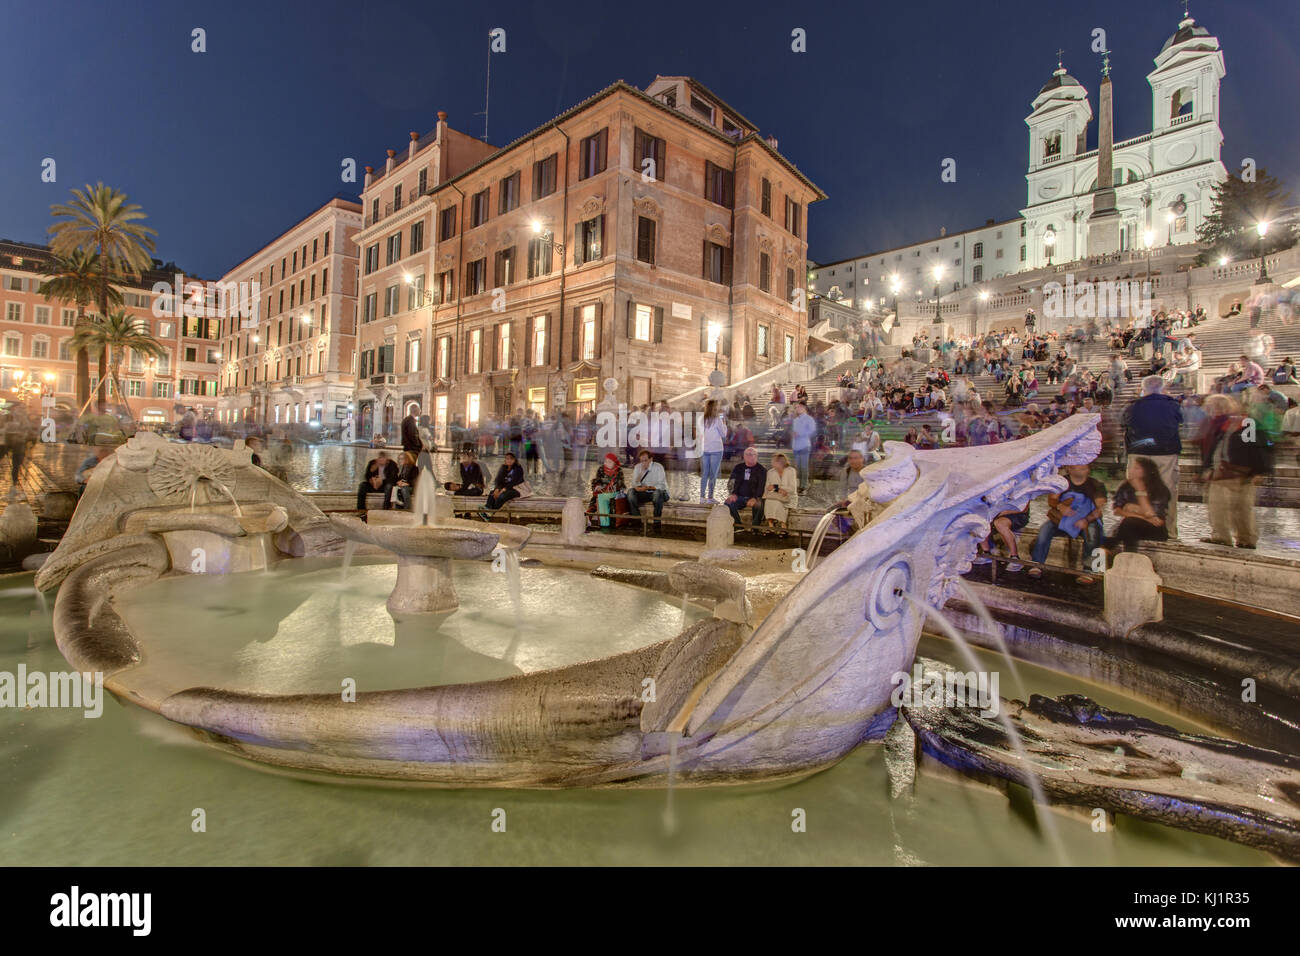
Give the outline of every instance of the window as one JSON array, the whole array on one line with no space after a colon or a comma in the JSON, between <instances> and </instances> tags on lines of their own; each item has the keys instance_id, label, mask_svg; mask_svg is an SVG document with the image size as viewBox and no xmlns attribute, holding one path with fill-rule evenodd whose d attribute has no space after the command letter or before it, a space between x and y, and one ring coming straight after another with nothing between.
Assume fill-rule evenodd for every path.
<instances>
[{"instance_id":1,"label":"window","mask_svg":"<svg viewBox=\"0 0 1300 956\"><path fill-rule=\"evenodd\" d=\"M210 364L215 364L219 361L218 352L213 349L206 349L206 362Z\"/></svg>"},{"instance_id":2,"label":"window","mask_svg":"<svg viewBox=\"0 0 1300 956\"><path fill-rule=\"evenodd\" d=\"M785 228L792 234L797 237L801 237L801 206L788 196L786 199L786 209Z\"/></svg>"},{"instance_id":3,"label":"window","mask_svg":"<svg viewBox=\"0 0 1300 956\"><path fill-rule=\"evenodd\" d=\"M648 175L657 180L664 180L666 171L665 158L666 143L663 138L653 136L637 128L634 134L634 159L637 172L642 175Z\"/></svg>"},{"instance_id":4,"label":"window","mask_svg":"<svg viewBox=\"0 0 1300 956\"><path fill-rule=\"evenodd\" d=\"M385 294L385 301L384 316L387 317L397 314L400 310L400 296L399 285L395 283L386 287Z\"/></svg>"},{"instance_id":5,"label":"window","mask_svg":"<svg viewBox=\"0 0 1300 956\"><path fill-rule=\"evenodd\" d=\"M365 296L364 305L363 322L368 323L374 321L377 316L377 293L371 292Z\"/></svg>"},{"instance_id":6,"label":"window","mask_svg":"<svg viewBox=\"0 0 1300 956\"><path fill-rule=\"evenodd\" d=\"M127 395L133 397L141 397L144 393L144 381L137 379L128 379L126 383L127 389Z\"/></svg>"},{"instance_id":7,"label":"window","mask_svg":"<svg viewBox=\"0 0 1300 956\"><path fill-rule=\"evenodd\" d=\"M709 281L722 284L730 284L731 280L730 257L730 249L705 240L703 244L703 277Z\"/></svg>"},{"instance_id":8,"label":"window","mask_svg":"<svg viewBox=\"0 0 1300 956\"><path fill-rule=\"evenodd\" d=\"M466 419L467 425L473 427L479 424L481 402L479 393L471 393L467 395L466 404Z\"/></svg>"},{"instance_id":9,"label":"window","mask_svg":"<svg viewBox=\"0 0 1300 956\"><path fill-rule=\"evenodd\" d=\"M542 366L547 364L547 315L536 315L532 321L531 364L535 366Z\"/></svg>"},{"instance_id":10,"label":"window","mask_svg":"<svg viewBox=\"0 0 1300 956\"><path fill-rule=\"evenodd\" d=\"M440 304L454 300L454 270L448 269L438 274L435 295L435 301Z\"/></svg>"},{"instance_id":11,"label":"window","mask_svg":"<svg viewBox=\"0 0 1300 956\"><path fill-rule=\"evenodd\" d=\"M292 271L296 273L298 269L298 253L295 251L292 255Z\"/></svg>"},{"instance_id":12,"label":"window","mask_svg":"<svg viewBox=\"0 0 1300 956\"><path fill-rule=\"evenodd\" d=\"M607 164L607 129L603 129L598 132L581 140L579 146L579 180L586 179L605 171Z\"/></svg>"},{"instance_id":13,"label":"window","mask_svg":"<svg viewBox=\"0 0 1300 956\"><path fill-rule=\"evenodd\" d=\"M445 241L455 235L456 231L456 215L457 209L454 205L441 210L439 218L439 239Z\"/></svg>"},{"instance_id":14,"label":"window","mask_svg":"<svg viewBox=\"0 0 1300 956\"><path fill-rule=\"evenodd\" d=\"M581 307L579 331L580 338L579 347L579 355L583 360L594 361L597 357L598 317L598 307L595 303Z\"/></svg>"},{"instance_id":15,"label":"window","mask_svg":"<svg viewBox=\"0 0 1300 956\"><path fill-rule=\"evenodd\" d=\"M768 325L759 324L757 327L756 348L758 357L767 357L769 350L769 341L770 331Z\"/></svg>"},{"instance_id":16,"label":"window","mask_svg":"<svg viewBox=\"0 0 1300 956\"><path fill-rule=\"evenodd\" d=\"M499 186L499 214L504 214L510 212L518 206L520 201L520 191L521 175L518 171L501 180Z\"/></svg>"},{"instance_id":17,"label":"window","mask_svg":"<svg viewBox=\"0 0 1300 956\"><path fill-rule=\"evenodd\" d=\"M793 335L786 334L784 338L784 362L794 362L794 348L795 340Z\"/></svg>"},{"instance_id":18,"label":"window","mask_svg":"<svg viewBox=\"0 0 1300 956\"><path fill-rule=\"evenodd\" d=\"M34 312L34 320L37 325L49 325L51 321L51 310L49 306L36 306Z\"/></svg>"},{"instance_id":19,"label":"window","mask_svg":"<svg viewBox=\"0 0 1300 956\"><path fill-rule=\"evenodd\" d=\"M379 266L379 245L376 243L367 248L365 256L365 263L364 274L369 274L375 271ZM281 290L281 307L282 309L283 290Z\"/></svg>"},{"instance_id":20,"label":"window","mask_svg":"<svg viewBox=\"0 0 1300 956\"><path fill-rule=\"evenodd\" d=\"M415 338L407 340L406 347L406 353L405 357L406 371L410 373L419 371L420 365L420 346L421 342L419 338Z\"/></svg>"},{"instance_id":21,"label":"window","mask_svg":"<svg viewBox=\"0 0 1300 956\"><path fill-rule=\"evenodd\" d=\"M428 169L426 168L419 170L417 190L418 195L423 195L427 190L427 185Z\"/></svg>"},{"instance_id":22,"label":"window","mask_svg":"<svg viewBox=\"0 0 1300 956\"><path fill-rule=\"evenodd\" d=\"M24 291L24 282L22 278L10 276L5 278L5 288L12 291Z\"/></svg>"},{"instance_id":23,"label":"window","mask_svg":"<svg viewBox=\"0 0 1300 956\"><path fill-rule=\"evenodd\" d=\"M533 199L536 200L552 194L557 190L557 176L558 154L551 154L548 158L536 161L533 165Z\"/></svg>"},{"instance_id":24,"label":"window","mask_svg":"<svg viewBox=\"0 0 1300 956\"><path fill-rule=\"evenodd\" d=\"M632 327L629 331L629 337L636 340L651 342L654 332L655 320L655 311L653 307L645 304L634 304L633 309L633 318Z\"/></svg>"},{"instance_id":25,"label":"window","mask_svg":"<svg viewBox=\"0 0 1300 956\"><path fill-rule=\"evenodd\" d=\"M387 238L386 260L386 264L390 265L401 259L401 232L392 235Z\"/></svg>"},{"instance_id":26,"label":"window","mask_svg":"<svg viewBox=\"0 0 1300 956\"><path fill-rule=\"evenodd\" d=\"M983 265L974 265L972 277L974 282L979 283L983 278Z\"/></svg>"},{"instance_id":27,"label":"window","mask_svg":"<svg viewBox=\"0 0 1300 956\"><path fill-rule=\"evenodd\" d=\"M983 258L984 248L982 242L976 242L973 247L972 257L976 259Z\"/></svg>"},{"instance_id":28,"label":"window","mask_svg":"<svg viewBox=\"0 0 1300 956\"><path fill-rule=\"evenodd\" d=\"M411 225L410 234L410 252L412 255L420 253L423 249L424 235L424 222L422 220Z\"/></svg>"},{"instance_id":29,"label":"window","mask_svg":"<svg viewBox=\"0 0 1300 956\"><path fill-rule=\"evenodd\" d=\"M791 267L787 267L786 274L786 294L787 302L793 304L795 299L797 287L796 285L795 270Z\"/></svg>"},{"instance_id":30,"label":"window","mask_svg":"<svg viewBox=\"0 0 1300 956\"><path fill-rule=\"evenodd\" d=\"M1026 236L1026 223L1022 222L1020 224L1020 235L1022 238Z\"/></svg>"},{"instance_id":31,"label":"window","mask_svg":"<svg viewBox=\"0 0 1300 956\"><path fill-rule=\"evenodd\" d=\"M72 361L72 356L70 346L71 338L64 338L59 340L58 353L58 359L61 361Z\"/></svg>"},{"instance_id":32,"label":"window","mask_svg":"<svg viewBox=\"0 0 1300 956\"><path fill-rule=\"evenodd\" d=\"M425 276L422 274L414 277L412 281L407 285L408 295L408 299L407 310L413 310L422 307L424 301L425 281Z\"/></svg>"},{"instance_id":33,"label":"window","mask_svg":"<svg viewBox=\"0 0 1300 956\"><path fill-rule=\"evenodd\" d=\"M654 265L655 261L656 233L656 221L646 217L638 217L637 260Z\"/></svg>"},{"instance_id":34,"label":"window","mask_svg":"<svg viewBox=\"0 0 1300 956\"><path fill-rule=\"evenodd\" d=\"M471 213L471 228L477 227L483 224L488 220L489 208L490 189L485 189L472 196L470 205Z\"/></svg>"},{"instance_id":35,"label":"window","mask_svg":"<svg viewBox=\"0 0 1300 956\"><path fill-rule=\"evenodd\" d=\"M8 302L6 309L6 318L10 321L18 322L22 321L22 303Z\"/></svg>"},{"instance_id":36,"label":"window","mask_svg":"<svg viewBox=\"0 0 1300 956\"><path fill-rule=\"evenodd\" d=\"M318 258L318 249L319 239L315 237L312 241L312 263L314 264Z\"/></svg>"},{"instance_id":37,"label":"window","mask_svg":"<svg viewBox=\"0 0 1300 956\"><path fill-rule=\"evenodd\" d=\"M76 323L76 318L77 314L75 310L71 309L61 309L61 323L63 327L74 327Z\"/></svg>"},{"instance_id":38,"label":"window","mask_svg":"<svg viewBox=\"0 0 1300 956\"><path fill-rule=\"evenodd\" d=\"M153 398L164 398L168 397L170 387L170 383L163 381L154 381Z\"/></svg>"},{"instance_id":39,"label":"window","mask_svg":"<svg viewBox=\"0 0 1300 956\"><path fill-rule=\"evenodd\" d=\"M21 355L21 336L16 334L5 334L4 341L4 355L17 357Z\"/></svg>"},{"instance_id":40,"label":"window","mask_svg":"<svg viewBox=\"0 0 1300 956\"><path fill-rule=\"evenodd\" d=\"M705 180L705 198L724 207L731 208L734 200L733 188L734 184L732 172L714 164L706 161Z\"/></svg>"},{"instance_id":41,"label":"window","mask_svg":"<svg viewBox=\"0 0 1300 956\"><path fill-rule=\"evenodd\" d=\"M694 111L702 118L712 125L714 117L713 107L698 96L691 95L690 100L690 107Z\"/></svg>"},{"instance_id":42,"label":"window","mask_svg":"<svg viewBox=\"0 0 1300 956\"><path fill-rule=\"evenodd\" d=\"M575 267L602 258L604 215L578 223L575 227Z\"/></svg>"},{"instance_id":43,"label":"window","mask_svg":"<svg viewBox=\"0 0 1300 956\"><path fill-rule=\"evenodd\" d=\"M1025 262L1027 258L1027 246L1022 244L1020 248L1020 261Z\"/></svg>"},{"instance_id":44,"label":"window","mask_svg":"<svg viewBox=\"0 0 1300 956\"><path fill-rule=\"evenodd\" d=\"M761 210L762 214L770 218L772 214L771 209L771 182L766 178L761 179Z\"/></svg>"},{"instance_id":45,"label":"window","mask_svg":"<svg viewBox=\"0 0 1300 956\"><path fill-rule=\"evenodd\" d=\"M439 339L437 356L438 368L438 377L444 379L450 378L450 357L452 340L451 336L444 336Z\"/></svg>"},{"instance_id":46,"label":"window","mask_svg":"<svg viewBox=\"0 0 1300 956\"><path fill-rule=\"evenodd\" d=\"M482 361L483 357L482 353L483 335L481 328L469 332L469 346L466 357L467 361L467 373L480 373L483 369Z\"/></svg>"},{"instance_id":47,"label":"window","mask_svg":"<svg viewBox=\"0 0 1300 956\"><path fill-rule=\"evenodd\" d=\"M486 291L486 257L467 263L466 272L466 284L465 289L466 295L473 295L480 294Z\"/></svg>"},{"instance_id":48,"label":"window","mask_svg":"<svg viewBox=\"0 0 1300 956\"><path fill-rule=\"evenodd\" d=\"M995 259L1002 259L1004 254L1004 249L998 248L995 252Z\"/></svg>"},{"instance_id":49,"label":"window","mask_svg":"<svg viewBox=\"0 0 1300 956\"><path fill-rule=\"evenodd\" d=\"M722 120L722 130L724 134L735 139L741 138L743 131L736 121L724 113Z\"/></svg>"},{"instance_id":50,"label":"window","mask_svg":"<svg viewBox=\"0 0 1300 956\"><path fill-rule=\"evenodd\" d=\"M496 339L496 351L497 369L507 369L512 367L510 352L511 342L511 322L503 322L497 326Z\"/></svg>"},{"instance_id":51,"label":"window","mask_svg":"<svg viewBox=\"0 0 1300 956\"><path fill-rule=\"evenodd\" d=\"M494 286L499 288L513 283L516 279L515 266L515 247L499 250L495 255L494 280Z\"/></svg>"},{"instance_id":52,"label":"window","mask_svg":"<svg viewBox=\"0 0 1300 956\"><path fill-rule=\"evenodd\" d=\"M549 275L552 269L553 243L545 238L534 238L528 241L528 279L544 275Z\"/></svg>"},{"instance_id":53,"label":"window","mask_svg":"<svg viewBox=\"0 0 1300 956\"><path fill-rule=\"evenodd\" d=\"M49 342L48 338L42 337L35 337L32 342L32 352L31 357L43 359L49 357Z\"/></svg>"},{"instance_id":54,"label":"window","mask_svg":"<svg viewBox=\"0 0 1300 956\"><path fill-rule=\"evenodd\" d=\"M393 200L393 211L395 212L400 210L402 206L402 190L400 182L394 187Z\"/></svg>"},{"instance_id":55,"label":"window","mask_svg":"<svg viewBox=\"0 0 1300 956\"><path fill-rule=\"evenodd\" d=\"M761 251L759 259L759 286L762 291L771 293L771 262L769 254Z\"/></svg>"}]
</instances>

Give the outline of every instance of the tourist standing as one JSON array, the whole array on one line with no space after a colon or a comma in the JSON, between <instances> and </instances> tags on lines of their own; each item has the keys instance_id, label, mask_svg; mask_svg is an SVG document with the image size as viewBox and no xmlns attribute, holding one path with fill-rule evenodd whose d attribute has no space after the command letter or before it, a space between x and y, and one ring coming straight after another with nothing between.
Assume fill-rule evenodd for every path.
<instances>
[{"instance_id":1,"label":"tourist standing","mask_svg":"<svg viewBox=\"0 0 1300 956\"><path fill-rule=\"evenodd\" d=\"M1208 483L1207 506L1211 527L1211 536L1202 540L1206 543L1231 546L1250 550L1257 548L1258 532L1254 510L1257 476L1268 471L1268 447L1263 435L1251 436L1253 440L1247 442L1243 433L1244 422L1238 404L1228 395L1217 394L1206 397L1205 408L1208 415L1201 432L1201 478Z\"/></svg>"},{"instance_id":2,"label":"tourist standing","mask_svg":"<svg viewBox=\"0 0 1300 956\"><path fill-rule=\"evenodd\" d=\"M791 424L791 447L795 460L796 474L799 485L798 490L800 494L806 493L810 478L809 467L813 439L817 433L818 427L816 420L810 415L804 402L794 405L795 416Z\"/></svg>"},{"instance_id":3,"label":"tourist standing","mask_svg":"<svg viewBox=\"0 0 1300 956\"><path fill-rule=\"evenodd\" d=\"M711 399L706 402L700 439L701 461L701 502L715 505L716 483L720 469L727 433L727 427L725 421L719 413L717 400Z\"/></svg>"},{"instance_id":4,"label":"tourist standing","mask_svg":"<svg viewBox=\"0 0 1300 956\"><path fill-rule=\"evenodd\" d=\"M1160 478L1169 495L1166 514L1162 515L1162 528L1172 540L1178 538L1177 517L1177 493L1179 478L1179 455L1181 451L1180 429L1183 419L1181 407L1177 400L1163 393L1164 381L1158 374L1142 379L1142 395L1126 409L1123 418L1127 453L1131 456L1141 456L1150 460L1159 471Z\"/></svg>"}]
</instances>

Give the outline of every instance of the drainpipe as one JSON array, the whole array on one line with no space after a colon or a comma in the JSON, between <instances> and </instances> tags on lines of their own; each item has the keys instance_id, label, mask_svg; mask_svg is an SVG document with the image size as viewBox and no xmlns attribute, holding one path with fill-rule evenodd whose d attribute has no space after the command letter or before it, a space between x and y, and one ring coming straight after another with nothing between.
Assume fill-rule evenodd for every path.
<instances>
[{"instance_id":1,"label":"drainpipe","mask_svg":"<svg viewBox=\"0 0 1300 956\"><path fill-rule=\"evenodd\" d=\"M563 370L562 355L564 340L566 273L567 255L561 255L561 263L558 319L556 331L560 335L556 345L557 371L563 383ZM562 246L568 242L568 226L569 170L570 137L553 121L551 125L565 139L564 162L564 182L562 204ZM565 405L567 408L568 398L566 393Z\"/></svg>"},{"instance_id":2,"label":"drainpipe","mask_svg":"<svg viewBox=\"0 0 1300 956\"><path fill-rule=\"evenodd\" d=\"M732 385L734 365L734 290L736 278L736 267L735 254L737 242L736 229L736 217L735 208L737 199L736 182L735 176L738 163L738 149L740 144L738 140L733 147L733 159L732 176L733 192L730 223L733 255L732 268L732 279L729 285L728 294L728 341L729 347L727 385Z\"/></svg>"},{"instance_id":3,"label":"drainpipe","mask_svg":"<svg viewBox=\"0 0 1300 956\"><path fill-rule=\"evenodd\" d=\"M457 264L453 271L453 290L457 289L458 282L463 276L463 244L465 227L464 216L465 195L455 184L448 182L448 186L460 195L460 203L458 207L459 229ZM456 378L462 333L462 310L463 288L460 288L456 297L456 314L455 331L449 369L451 376L451 382L455 384ZM454 419L454 412L449 408L449 418ZM452 389L449 387L449 406ZM450 420L447 427L450 435Z\"/></svg>"}]
</instances>

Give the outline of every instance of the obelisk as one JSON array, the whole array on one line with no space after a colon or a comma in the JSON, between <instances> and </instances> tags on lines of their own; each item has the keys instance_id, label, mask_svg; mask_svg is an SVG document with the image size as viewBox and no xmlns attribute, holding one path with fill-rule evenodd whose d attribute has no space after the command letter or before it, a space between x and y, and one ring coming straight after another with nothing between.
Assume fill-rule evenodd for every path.
<instances>
[{"instance_id":1,"label":"obelisk","mask_svg":"<svg viewBox=\"0 0 1300 956\"><path fill-rule=\"evenodd\" d=\"M1088 220L1087 256L1095 256L1119 252L1121 218L1116 203L1116 195L1113 183L1113 92L1110 76L1109 51L1104 51L1102 78L1099 92L1098 169L1096 186L1094 192L1094 208Z\"/></svg>"}]
</instances>

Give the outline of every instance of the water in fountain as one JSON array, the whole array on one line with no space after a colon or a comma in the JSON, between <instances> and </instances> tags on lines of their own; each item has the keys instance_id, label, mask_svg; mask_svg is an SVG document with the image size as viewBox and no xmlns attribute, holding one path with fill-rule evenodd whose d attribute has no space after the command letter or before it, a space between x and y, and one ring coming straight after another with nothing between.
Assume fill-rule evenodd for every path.
<instances>
[{"instance_id":1,"label":"water in fountain","mask_svg":"<svg viewBox=\"0 0 1300 956\"><path fill-rule=\"evenodd\" d=\"M1027 698L1025 686L1019 674L1001 630L994 621L987 607L966 581L958 576L955 580L958 587L992 638L996 642L1013 678L1019 696Z\"/></svg>"},{"instance_id":2,"label":"water in fountain","mask_svg":"<svg viewBox=\"0 0 1300 956\"><path fill-rule=\"evenodd\" d=\"M436 503L437 499L436 480L427 455L420 456L426 459L419 472L411 504L411 509L418 519L418 524L425 525L436 524Z\"/></svg>"},{"instance_id":3,"label":"water in fountain","mask_svg":"<svg viewBox=\"0 0 1300 956\"><path fill-rule=\"evenodd\" d=\"M677 832L677 822L673 799L674 793L674 783L678 751L678 746L682 736L681 732L668 731L669 745L669 754L666 791L666 802L663 817L663 823L665 834L671 836Z\"/></svg>"},{"instance_id":4,"label":"water in fountain","mask_svg":"<svg viewBox=\"0 0 1300 956\"><path fill-rule=\"evenodd\" d=\"M358 542L350 538L345 539L341 571L341 579L346 581L352 559L358 546Z\"/></svg>"},{"instance_id":5,"label":"water in fountain","mask_svg":"<svg viewBox=\"0 0 1300 956\"><path fill-rule=\"evenodd\" d=\"M683 592L681 596L681 629L685 629L688 624L689 603L688 594Z\"/></svg>"},{"instance_id":6,"label":"water in fountain","mask_svg":"<svg viewBox=\"0 0 1300 956\"><path fill-rule=\"evenodd\" d=\"M815 528L810 538L808 553L807 568L810 572L815 564L830 525L836 517L836 510L833 509L822 516Z\"/></svg>"},{"instance_id":7,"label":"water in fountain","mask_svg":"<svg viewBox=\"0 0 1300 956\"><path fill-rule=\"evenodd\" d=\"M522 583L519 552L511 548L506 548L502 547L505 572L507 580L508 589L514 613L516 632L522 620Z\"/></svg>"},{"instance_id":8,"label":"water in fountain","mask_svg":"<svg viewBox=\"0 0 1300 956\"><path fill-rule=\"evenodd\" d=\"M1003 708L999 705L997 717L1004 729L1012 746L1020 760L1032 795L1035 818L1053 850L1058 864L1064 866L1069 865L1061 838L1051 814L1040 780L1031 763L1023 741ZM982 669L969 644L954 625L937 609L908 592L903 592L903 597L933 620L958 649L965 663L973 671L978 672Z\"/></svg>"}]
</instances>

